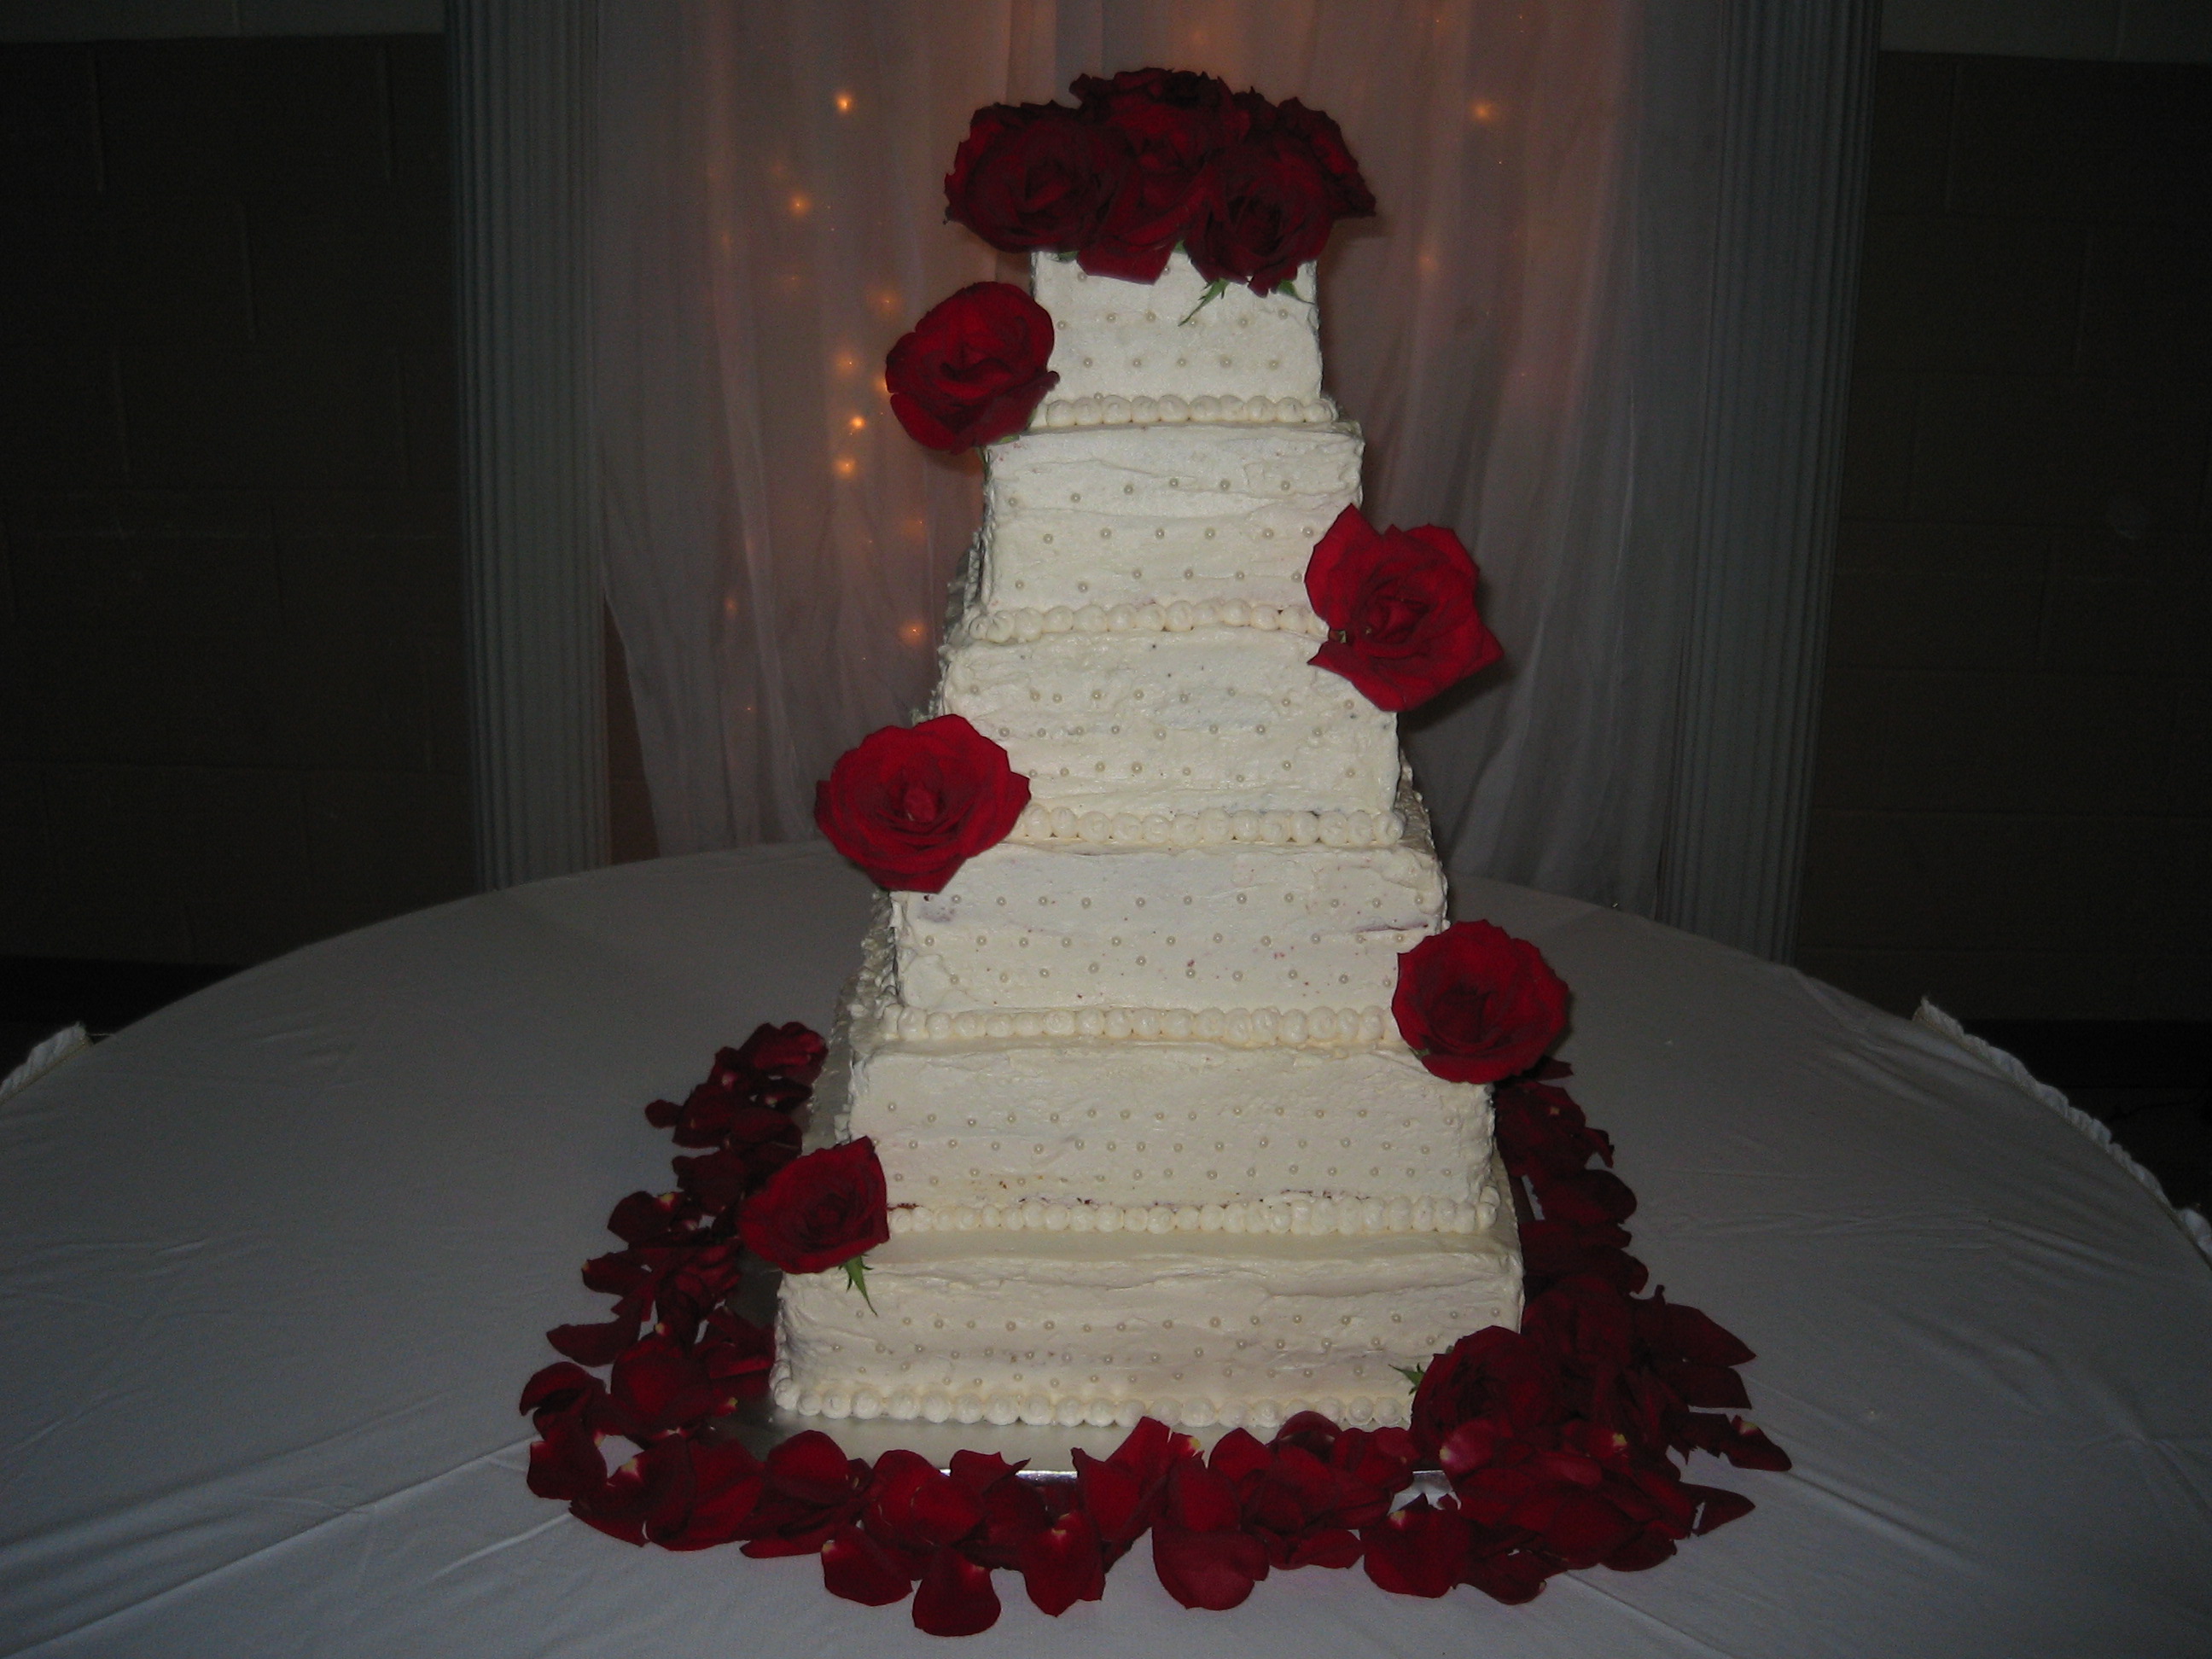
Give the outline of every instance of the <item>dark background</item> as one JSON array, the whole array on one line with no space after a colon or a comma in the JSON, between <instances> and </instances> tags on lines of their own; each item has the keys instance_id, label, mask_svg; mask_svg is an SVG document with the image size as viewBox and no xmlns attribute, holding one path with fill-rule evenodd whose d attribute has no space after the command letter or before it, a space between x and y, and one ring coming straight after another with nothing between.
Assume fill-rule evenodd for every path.
<instances>
[{"instance_id":1,"label":"dark background","mask_svg":"<svg viewBox=\"0 0 2212 1659\"><path fill-rule=\"evenodd\" d=\"M110 1029L228 969L470 890L448 161L440 38L416 35L0 45L0 1060L69 1019ZM1880 65L1839 549L1798 961L1809 971L1901 1013L1923 996L1996 1030L2112 1116L2172 1127L2172 1185L2202 1188L2204 1023L2212 1018L2212 67L1884 52ZM651 856L652 837L617 644L609 685L617 857Z\"/></svg>"}]
</instances>

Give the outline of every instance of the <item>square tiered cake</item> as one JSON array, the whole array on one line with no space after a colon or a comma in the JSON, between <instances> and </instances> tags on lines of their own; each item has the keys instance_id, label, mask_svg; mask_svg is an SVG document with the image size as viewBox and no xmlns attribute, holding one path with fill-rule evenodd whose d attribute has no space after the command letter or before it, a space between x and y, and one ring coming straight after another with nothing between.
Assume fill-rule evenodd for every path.
<instances>
[{"instance_id":1,"label":"square tiered cake","mask_svg":"<svg viewBox=\"0 0 2212 1659\"><path fill-rule=\"evenodd\" d=\"M779 1405L809 1414L1006 1422L1272 1424L1306 1408L1348 1422L1404 1422L1409 1369L1485 1324L1517 1324L1522 1292L1511 1210L1493 1154L1488 1088L1432 1075L1391 1017L1401 956L1444 927L1443 874L1398 750L1395 717L1311 659L1330 630L1310 609L1305 576L1315 546L1358 496L1361 435L1322 394L1314 269L1271 294L1204 282L1181 251L1153 284L1093 276L1056 254L1034 257L1032 291L1051 316L1056 389L1022 433L987 448L986 520L959 583L933 714L957 714L1000 747L1030 792L1016 829L933 891L886 895L840 1017L809 1138L817 1145L869 1137L884 1169L892 1237L868 1255L866 1297L834 1273L786 1279L774 1390Z\"/></svg>"}]
</instances>

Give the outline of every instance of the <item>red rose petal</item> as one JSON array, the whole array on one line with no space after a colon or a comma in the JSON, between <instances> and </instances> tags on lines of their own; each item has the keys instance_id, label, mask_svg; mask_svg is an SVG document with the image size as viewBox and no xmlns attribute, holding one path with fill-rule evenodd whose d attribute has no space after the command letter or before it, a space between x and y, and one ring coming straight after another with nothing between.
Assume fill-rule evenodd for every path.
<instances>
[{"instance_id":1,"label":"red rose petal","mask_svg":"<svg viewBox=\"0 0 2212 1659\"><path fill-rule=\"evenodd\" d=\"M695 1492L690 1510L681 1527L661 1534L648 1526L648 1536L661 1547L672 1551L687 1551L711 1547L742 1538L764 1486L759 1464L743 1446L733 1442L709 1444L693 1441L690 1454Z\"/></svg>"},{"instance_id":2,"label":"red rose petal","mask_svg":"<svg viewBox=\"0 0 2212 1659\"><path fill-rule=\"evenodd\" d=\"M795 1020L779 1026L763 1023L727 1060L732 1069L743 1068L769 1078L781 1078L805 1085L815 1082L826 1060L827 1045L823 1036Z\"/></svg>"},{"instance_id":3,"label":"red rose petal","mask_svg":"<svg viewBox=\"0 0 2212 1659\"><path fill-rule=\"evenodd\" d=\"M562 1411L596 1397L604 1390L600 1380L576 1364L556 1363L542 1368L527 1381L518 1408L524 1415L544 1410Z\"/></svg>"},{"instance_id":4,"label":"red rose petal","mask_svg":"<svg viewBox=\"0 0 2212 1659\"><path fill-rule=\"evenodd\" d=\"M1441 1597L1459 1582L1473 1534L1469 1522L1455 1509L1434 1508L1425 1496L1364 1530L1364 1565L1368 1577L1382 1589L1394 1593L1431 1598Z\"/></svg>"},{"instance_id":5,"label":"red rose petal","mask_svg":"<svg viewBox=\"0 0 2212 1659\"><path fill-rule=\"evenodd\" d=\"M930 1550L959 1542L983 1522L985 1510L981 1501L964 1486L915 1453L901 1449L884 1453L875 1464L866 1525L871 1534L900 1548Z\"/></svg>"},{"instance_id":6,"label":"red rose petal","mask_svg":"<svg viewBox=\"0 0 2212 1659\"><path fill-rule=\"evenodd\" d=\"M1463 1581L1507 1606L1525 1604L1540 1593L1547 1578L1564 1568L1527 1550L1510 1550L1475 1559L1468 1565Z\"/></svg>"},{"instance_id":7,"label":"red rose petal","mask_svg":"<svg viewBox=\"0 0 2212 1659\"><path fill-rule=\"evenodd\" d=\"M555 1350L583 1365L602 1366L611 1364L636 1343L642 1325L640 1316L618 1317L604 1322L561 1325L546 1332L546 1340Z\"/></svg>"},{"instance_id":8,"label":"red rose petal","mask_svg":"<svg viewBox=\"0 0 2212 1659\"><path fill-rule=\"evenodd\" d=\"M995 1624L1002 1608L989 1570L967 1559L957 1550L948 1547L938 1550L919 1585L913 1608L914 1624L927 1633L946 1638L978 1634Z\"/></svg>"},{"instance_id":9,"label":"red rose petal","mask_svg":"<svg viewBox=\"0 0 2212 1659\"><path fill-rule=\"evenodd\" d=\"M1681 1490L1701 1506L1693 1531L1702 1535L1750 1512L1756 1506L1749 1498L1729 1490L1684 1483Z\"/></svg>"},{"instance_id":10,"label":"red rose petal","mask_svg":"<svg viewBox=\"0 0 2212 1659\"><path fill-rule=\"evenodd\" d=\"M1364 1547L1359 1533L1346 1526L1308 1532L1293 1540L1286 1556L1273 1564L1291 1570L1310 1566L1341 1569L1354 1565L1361 1559Z\"/></svg>"},{"instance_id":11,"label":"red rose petal","mask_svg":"<svg viewBox=\"0 0 2212 1659\"><path fill-rule=\"evenodd\" d=\"M604 1403L604 1426L635 1439L645 1439L675 1431L728 1409L729 1395L707 1375L705 1368L672 1337L656 1333L641 1340L615 1361Z\"/></svg>"},{"instance_id":12,"label":"red rose petal","mask_svg":"<svg viewBox=\"0 0 2212 1659\"><path fill-rule=\"evenodd\" d=\"M1233 1484L1248 1475L1267 1473L1273 1465L1273 1455L1269 1449L1241 1427L1233 1429L1217 1443L1208 1462L1213 1472Z\"/></svg>"},{"instance_id":13,"label":"red rose petal","mask_svg":"<svg viewBox=\"0 0 2212 1659\"><path fill-rule=\"evenodd\" d=\"M825 1589L837 1596L872 1606L888 1605L904 1599L913 1589L914 1581L873 1539L849 1523L838 1527L820 1549Z\"/></svg>"},{"instance_id":14,"label":"red rose petal","mask_svg":"<svg viewBox=\"0 0 2212 1659\"><path fill-rule=\"evenodd\" d=\"M770 1451L764 1466L766 1479L777 1491L803 1503L825 1506L837 1504L854 1498L864 1488L865 1474L856 1479L854 1464L830 1436L818 1431L805 1431L781 1443Z\"/></svg>"},{"instance_id":15,"label":"red rose petal","mask_svg":"<svg viewBox=\"0 0 2212 1659\"><path fill-rule=\"evenodd\" d=\"M598 1436L590 1430L581 1412L568 1413L545 1413L539 1423L542 1437L529 1447L528 1490L541 1498L563 1502L586 1498L599 1492L609 1477Z\"/></svg>"},{"instance_id":16,"label":"red rose petal","mask_svg":"<svg viewBox=\"0 0 2212 1659\"><path fill-rule=\"evenodd\" d=\"M980 1498L1006 1480L1015 1477L1026 1462L1008 1462L1000 1453L982 1454L962 1449L952 1455L948 1473L967 1490Z\"/></svg>"},{"instance_id":17,"label":"red rose petal","mask_svg":"<svg viewBox=\"0 0 2212 1659\"><path fill-rule=\"evenodd\" d=\"M1098 1601L1103 1595L1105 1569L1098 1537L1087 1516L1080 1509L1069 1510L1050 1524L1030 1533L1020 1544L1017 1564L1030 1601L1047 1615L1057 1617L1078 1600Z\"/></svg>"},{"instance_id":18,"label":"red rose petal","mask_svg":"<svg viewBox=\"0 0 2212 1659\"><path fill-rule=\"evenodd\" d=\"M1632 1216L1638 1202L1632 1191L1615 1175L1606 1170L1583 1170L1565 1176L1534 1176L1531 1182L1546 1218L1582 1226L1601 1226L1619 1224Z\"/></svg>"},{"instance_id":19,"label":"red rose petal","mask_svg":"<svg viewBox=\"0 0 2212 1659\"><path fill-rule=\"evenodd\" d=\"M1212 1532L1232 1529L1239 1525L1240 1513L1236 1491L1226 1478L1194 1461L1178 1465L1169 1478L1167 1512L1177 1525L1194 1531Z\"/></svg>"},{"instance_id":20,"label":"red rose petal","mask_svg":"<svg viewBox=\"0 0 2212 1659\"><path fill-rule=\"evenodd\" d=\"M1163 1517L1152 1530L1154 1567L1163 1587L1183 1607L1219 1611L1241 1605L1268 1570L1266 1551L1259 1540L1238 1531L1195 1532Z\"/></svg>"},{"instance_id":21,"label":"red rose petal","mask_svg":"<svg viewBox=\"0 0 2212 1659\"><path fill-rule=\"evenodd\" d=\"M600 1488L570 1503L571 1513L596 1528L628 1543L642 1546L649 1529L672 1531L681 1527L693 1500L695 1484L689 1442L676 1437L652 1446L613 1473Z\"/></svg>"},{"instance_id":22,"label":"red rose petal","mask_svg":"<svg viewBox=\"0 0 2212 1659\"><path fill-rule=\"evenodd\" d=\"M1680 1398L1686 1406L1705 1409L1748 1409L1752 1404L1742 1380L1734 1370L1725 1366L1674 1364L1659 1365L1658 1375Z\"/></svg>"}]
</instances>

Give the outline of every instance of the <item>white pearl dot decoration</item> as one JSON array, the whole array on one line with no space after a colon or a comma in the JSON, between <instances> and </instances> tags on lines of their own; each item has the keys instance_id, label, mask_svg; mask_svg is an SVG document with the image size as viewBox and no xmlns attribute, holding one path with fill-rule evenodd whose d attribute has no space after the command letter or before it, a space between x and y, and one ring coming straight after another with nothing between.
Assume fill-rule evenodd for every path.
<instances>
[{"instance_id":1,"label":"white pearl dot decoration","mask_svg":"<svg viewBox=\"0 0 2212 1659\"><path fill-rule=\"evenodd\" d=\"M971 623L970 637L990 644L1027 643L1042 635L1071 632L1188 631L1203 628L1244 628L1300 634L1319 640L1328 637L1328 624L1307 607L1257 605L1233 599L1223 603L1178 601L1136 606L1120 605L1109 608L1091 605L1077 609L1062 606L1040 611L1025 607L1011 607L992 612Z\"/></svg>"},{"instance_id":2,"label":"white pearl dot decoration","mask_svg":"<svg viewBox=\"0 0 2212 1659\"><path fill-rule=\"evenodd\" d=\"M1194 814L1078 814L1070 809L1033 805L1024 811L1008 839L1024 842L1081 842L1105 844L1189 847L1236 842L1391 848L1406 839L1407 820L1403 812L1252 813L1213 808Z\"/></svg>"},{"instance_id":3,"label":"white pearl dot decoration","mask_svg":"<svg viewBox=\"0 0 2212 1659\"><path fill-rule=\"evenodd\" d=\"M908 1044L930 1044L1067 1035L1118 1041L1216 1042L1237 1048L1369 1048L1401 1045L1389 1011L1379 1006L1334 1008L1323 1006L1307 1008L1184 1008L1121 1007L1066 1010L969 1011L948 1016L910 1007L891 1007L882 1015L883 1036Z\"/></svg>"}]
</instances>

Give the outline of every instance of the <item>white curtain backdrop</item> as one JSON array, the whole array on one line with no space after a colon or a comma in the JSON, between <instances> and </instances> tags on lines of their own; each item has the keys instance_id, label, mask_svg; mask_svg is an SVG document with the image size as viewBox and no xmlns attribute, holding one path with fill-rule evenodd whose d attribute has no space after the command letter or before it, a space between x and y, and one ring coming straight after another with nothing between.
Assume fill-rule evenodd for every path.
<instances>
[{"instance_id":1,"label":"white curtain backdrop","mask_svg":"<svg viewBox=\"0 0 2212 1659\"><path fill-rule=\"evenodd\" d=\"M1508 659L1407 723L1417 769L1457 875L1486 874L1649 912L1658 893L1696 491L1719 133L1719 9L1602 0L699 0L602 9L595 243L595 362L609 599L627 647L657 829L664 853L811 836L812 783L862 733L907 716L932 685L947 580L978 520L978 463L926 453L889 418L878 379L884 350L922 310L963 283L1022 271L942 216L941 179L975 106L1062 96L1073 76L1156 64L1202 69L1336 116L1382 206L1377 219L1340 225L1322 267L1330 388L1367 429L1369 517L1456 527L1485 569L1485 609Z\"/></svg>"}]
</instances>

